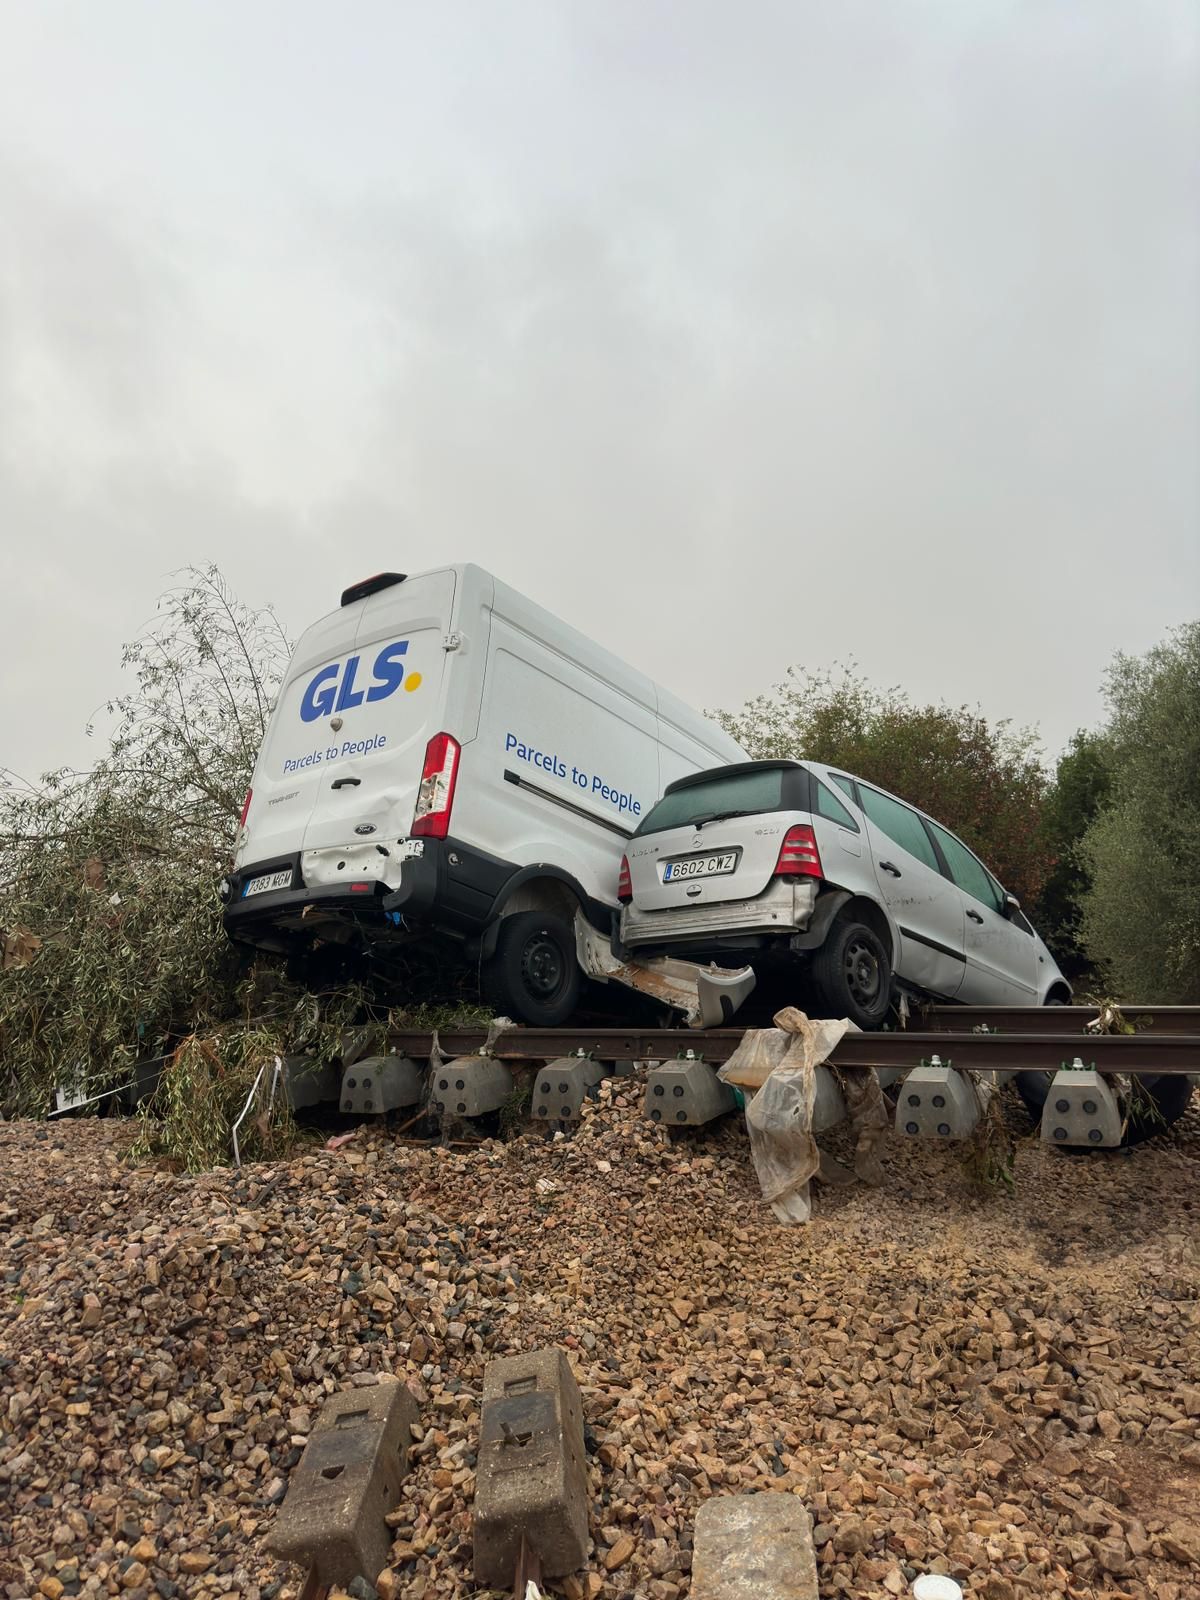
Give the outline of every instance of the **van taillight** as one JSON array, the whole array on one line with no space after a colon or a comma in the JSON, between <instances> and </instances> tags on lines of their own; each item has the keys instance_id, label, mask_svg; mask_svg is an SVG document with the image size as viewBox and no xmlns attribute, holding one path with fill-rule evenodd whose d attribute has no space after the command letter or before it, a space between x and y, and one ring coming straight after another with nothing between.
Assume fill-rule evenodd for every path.
<instances>
[{"instance_id":1,"label":"van taillight","mask_svg":"<svg viewBox=\"0 0 1200 1600\"><path fill-rule=\"evenodd\" d=\"M823 875L818 848L812 827L808 825L795 825L789 828L781 844L779 855L773 876L807 876L819 878Z\"/></svg>"},{"instance_id":2,"label":"van taillight","mask_svg":"<svg viewBox=\"0 0 1200 1600\"><path fill-rule=\"evenodd\" d=\"M244 801L239 820L239 827L245 826L252 799L252 788L248 788Z\"/></svg>"},{"instance_id":3,"label":"van taillight","mask_svg":"<svg viewBox=\"0 0 1200 1600\"><path fill-rule=\"evenodd\" d=\"M447 733L441 732L432 737L427 746L412 828L412 836L444 839L448 832L460 753L459 743Z\"/></svg>"},{"instance_id":4,"label":"van taillight","mask_svg":"<svg viewBox=\"0 0 1200 1600\"><path fill-rule=\"evenodd\" d=\"M617 891L618 900L622 903L628 903L632 901L633 895L630 869L627 857L623 855L621 859Z\"/></svg>"}]
</instances>

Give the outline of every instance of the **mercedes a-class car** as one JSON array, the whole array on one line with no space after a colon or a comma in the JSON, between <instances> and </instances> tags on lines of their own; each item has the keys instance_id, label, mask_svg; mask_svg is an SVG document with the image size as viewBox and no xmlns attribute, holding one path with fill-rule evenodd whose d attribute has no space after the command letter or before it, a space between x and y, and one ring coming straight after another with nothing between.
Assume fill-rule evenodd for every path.
<instances>
[{"instance_id":1,"label":"mercedes a-class car","mask_svg":"<svg viewBox=\"0 0 1200 1600\"><path fill-rule=\"evenodd\" d=\"M1017 902L954 833L875 784L814 762L770 759L702 771L673 782L630 839L620 873L617 948L622 955L676 954L695 959L744 960L761 972L801 966L812 1000L829 1015L846 1016L865 1029L882 1025L899 987L923 996L975 1004L1043 1005L1070 1001L1070 987Z\"/></svg>"}]
</instances>

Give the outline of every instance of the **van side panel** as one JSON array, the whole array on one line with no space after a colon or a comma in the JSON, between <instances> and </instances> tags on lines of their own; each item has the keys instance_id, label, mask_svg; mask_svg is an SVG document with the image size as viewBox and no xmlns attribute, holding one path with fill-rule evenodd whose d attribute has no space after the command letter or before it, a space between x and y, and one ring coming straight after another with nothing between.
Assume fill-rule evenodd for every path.
<instances>
[{"instance_id":1,"label":"van side panel","mask_svg":"<svg viewBox=\"0 0 1200 1600\"><path fill-rule=\"evenodd\" d=\"M659 743L659 795L676 779L706 768L749 759L746 753L716 722L696 711L660 687L657 694Z\"/></svg>"},{"instance_id":2,"label":"van side panel","mask_svg":"<svg viewBox=\"0 0 1200 1600\"><path fill-rule=\"evenodd\" d=\"M453 837L479 844L516 868L544 862L571 874L591 897L614 905L619 862L625 840L658 795L657 721L653 683L499 582L495 589L478 739L463 751L452 825Z\"/></svg>"}]
</instances>

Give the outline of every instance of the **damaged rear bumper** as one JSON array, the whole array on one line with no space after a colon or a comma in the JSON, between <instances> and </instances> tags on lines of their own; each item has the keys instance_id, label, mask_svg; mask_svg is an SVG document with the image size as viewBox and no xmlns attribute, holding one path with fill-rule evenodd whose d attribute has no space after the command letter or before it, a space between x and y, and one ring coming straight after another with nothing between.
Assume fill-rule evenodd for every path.
<instances>
[{"instance_id":1,"label":"damaged rear bumper","mask_svg":"<svg viewBox=\"0 0 1200 1600\"><path fill-rule=\"evenodd\" d=\"M655 910L640 910L629 904L621 913L619 927L619 946L625 951L647 946L706 945L718 939L733 944L741 938L766 936L787 939L808 929L817 900L818 882L813 879L778 879L754 899L688 905Z\"/></svg>"}]
</instances>

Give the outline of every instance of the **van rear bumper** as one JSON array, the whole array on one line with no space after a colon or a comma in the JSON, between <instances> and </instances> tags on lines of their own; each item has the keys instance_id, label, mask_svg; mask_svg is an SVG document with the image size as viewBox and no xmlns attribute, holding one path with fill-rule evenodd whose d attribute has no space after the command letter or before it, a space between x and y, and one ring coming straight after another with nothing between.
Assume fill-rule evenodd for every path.
<instances>
[{"instance_id":1,"label":"van rear bumper","mask_svg":"<svg viewBox=\"0 0 1200 1600\"><path fill-rule=\"evenodd\" d=\"M427 927L464 937L478 932L489 920L497 896L518 869L454 839L409 841L409 847L420 846L402 858L399 885L371 879L306 886L300 852L249 864L228 876L229 893L224 897L223 925L230 937L266 948L287 949L326 918L349 918L358 922L366 916L400 929ZM291 872L291 887L248 895L248 887L264 876L281 871Z\"/></svg>"},{"instance_id":2,"label":"van rear bumper","mask_svg":"<svg viewBox=\"0 0 1200 1600\"><path fill-rule=\"evenodd\" d=\"M223 925L230 938L269 949L287 950L315 911L335 917L345 914L381 913L387 885L373 881L353 890L349 884L307 887L303 884L299 852L251 864L227 875L228 893L224 896ZM290 870L292 887L250 895L246 891L259 877Z\"/></svg>"}]
</instances>

